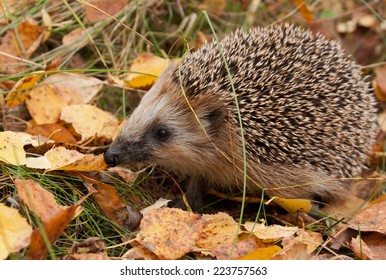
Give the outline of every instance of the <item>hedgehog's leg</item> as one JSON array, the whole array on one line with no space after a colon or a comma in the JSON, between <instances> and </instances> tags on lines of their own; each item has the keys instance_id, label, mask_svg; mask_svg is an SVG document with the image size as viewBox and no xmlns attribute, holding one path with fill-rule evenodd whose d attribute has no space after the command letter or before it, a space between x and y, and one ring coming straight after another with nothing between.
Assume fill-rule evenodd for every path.
<instances>
[{"instance_id":1,"label":"hedgehog's leg","mask_svg":"<svg viewBox=\"0 0 386 280\"><path fill-rule=\"evenodd\" d=\"M198 176L196 177L191 177L188 182L185 194L184 194L186 198L190 208L194 211L200 209L203 205L204 201L205 189L205 184L203 180L199 177ZM186 210L187 208L186 204L182 198L181 200L173 201L168 205L175 208L180 208Z\"/></svg>"}]
</instances>

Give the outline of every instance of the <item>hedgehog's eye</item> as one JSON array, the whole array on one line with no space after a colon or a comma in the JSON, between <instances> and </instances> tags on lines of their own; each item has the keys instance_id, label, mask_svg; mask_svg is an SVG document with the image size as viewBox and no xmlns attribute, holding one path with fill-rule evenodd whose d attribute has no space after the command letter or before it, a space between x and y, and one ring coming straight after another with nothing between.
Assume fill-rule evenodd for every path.
<instances>
[{"instance_id":1,"label":"hedgehog's eye","mask_svg":"<svg viewBox=\"0 0 386 280\"><path fill-rule=\"evenodd\" d=\"M169 138L171 134L168 128L164 126L161 126L156 129L156 133L155 134L157 139L164 141L168 139Z\"/></svg>"}]
</instances>

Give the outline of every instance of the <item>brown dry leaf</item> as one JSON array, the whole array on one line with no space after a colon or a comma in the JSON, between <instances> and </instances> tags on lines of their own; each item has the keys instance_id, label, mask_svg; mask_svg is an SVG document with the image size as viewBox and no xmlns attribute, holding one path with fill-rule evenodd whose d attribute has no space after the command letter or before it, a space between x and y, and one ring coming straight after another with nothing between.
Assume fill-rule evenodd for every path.
<instances>
[{"instance_id":1,"label":"brown dry leaf","mask_svg":"<svg viewBox=\"0 0 386 280\"><path fill-rule=\"evenodd\" d=\"M39 26L35 20L29 19L21 23L16 26L16 32L12 31L8 31L2 39L0 46L0 52L3 52L12 56L20 57L26 59L30 57L32 53L36 50L40 43L44 35L43 28ZM23 67L23 62L9 56L0 55L0 71L9 73L13 74L21 71Z\"/></svg>"},{"instance_id":2,"label":"brown dry leaf","mask_svg":"<svg viewBox=\"0 0 386 280\"><path fill-rule=\"evenodd\" d=\"M62 210L56 213L57 214L43 224L44 229L49 241L51 244L56 241L59 236L61 236L64 230L73 217L79 205L74 205L72 206L66 207ZM43 237L40 231L37 229L33 231L31 238L31 242L29 252L27 258L31 260L40 260L44 259L48 251Z\"/></svg>"},{"instance_id":3,"label":"brown dry leaf","mask_svg":"<svg viewBox=\"0 0 386 280\"><path fill-rule=\"evenodd\" d=\"M372 204L368 207L359 212L354 218L354 219L349 222L348 226L354 230L358 230L362 232L367 231L377 232L386 235L386 201L379 200L381 201L378 203Z\"/></svg>"},{"instance_id":4,"label":"brown dry leaf","mask_svg":"<svg viewBox=\"0 0 386 280\"><path fill-rule=\"evenodd\" d=\"M199 215L184 211L180 209L163 208L151 211L145 215L144 215L140 225L140 230L136 238L138 242L151 251L161 259L177 259L192 251L199 237L201 230L196 222L201 218Z\"/></svg>"},{"instance_id":5,"label":"brown dry leaf","mask_svg":"<svg viewBox=\"0 0 386 280\"><path fill-rule=\"evenodd\" d=\"M299 211L308 212L312 209L312 205L310 201L305 199L287 199L278 197L274 197L272 200L277 204L284 209L289 212L297 212Z\"/></svg>"},{"instance_id":6,"label":"brown dry leaf","mask_svg":"<svg viewBox=\"0 0 386 280\"><path fill-rule=\"evenodd\" d=\"M136 172L134 172L127 168L119 166L115 166L117 167L112 167L108 168L108 172L111 173L115 173L119 176L126 182L128 183L137 177L138 173Z\"/></svg>"},{"instance_id":7,"label":"brown dry leaf","mask_svg":"<svg viewBox=\"0 0 386 280\"><path fill-rule=\"evenodd\" d=\"M200 31L198 31L197 34L196 38L194 42L195 49L197 50L201 48L207 41L207 39L204 33Z\"/></svg>"},{"instance_id":8,"label":"brown dry leaf","mask_svg":"<svg viewBox=\"0 0 386 280\"><path fill-rule=\"evenodd\" d=\"M104 138L111 140L115 138L119 131L118 124L119 123L115 116L96 107L91 105L83 104L85 105L75 105L63 107L60 119L68 123L71 123L77 133L81 135L82 141L85 141L96 136Z\"/></svg>"},{"instance_id":9,"label":"brown dry leaf","mask_svg":"<svg viewBox=\"0 0 386 280\"><path fill-rule=\"evenodd\" d=\"M375 73L375 77L373 81L373 85L376 97L381 101L386 101L386 65L384 65L374 69Z\"/></svg>"},{"instance_id":10,"label":"brown dry leaf","mask_svg":"<svg viewBox=\"0 0 386 280\"><path fill-rule=\"evenodd\" d=\"M82 103L89 103L97 94L103 85L103 81L91 76L87 76L73 73L57 73L52 75L51 75L44 80L41 84L44 85L49 85L62 86L67 88L73 91L78 95L82 96Z\"/></svg>"},{"instance_id":11,"label":"brown dry leaf","mask_svg":"<svg viewBox=\"0 0 386 280\"><path fill-rule=\"evenodd\" d=\"M378 115L378 122L380 129L384 132L386 132L386 111L384 111ZM383 152L382 150L382 156L381 154L382 158L384 155L383 156Z\"/></svg>"},{"instance_id":12,"label":"brown dry leaf","mask_svg":"<svg viewBox=\"0 0 386 280\"><path fill-rule=\"evenodd\" d=\"M272 260L308 260L312 258L311 254L308 253L307 244L301 242L297 242L283 249L275 254L271 259Z\"/></svg>"},{"instance_id":13,"label":"brown dry leaf","mask_svg":"<svg viewBox=\"0 0 386 280\"><path fill-rule=\"evenodd\" d=\"M168 64L168 60L154 55L151 53L142 53L134 60L129 70L131 73L128 74L125 80L126 85L130 87L141 89L149 89L155 82L161 73L166 67Z\"/></svg>"},{"instance_id":14,"label":"brown dry leaf","mask_svg":"<svg viewBox=\"0 0 386 280\"><path fill-rule=\"evenodd\" d=\"M282 248L276 245L271 246L262 248L258 248L255 250L239 258L239 260L267 260L271 259L273 255L274 255L281 250L282 250Z\"/></svg>"},{"instance_id":15,"label":"brown dry leaf","mask_svg":"<svg viewBox=\"0 0 386 280\"><path fill-rule=\"evenodd\" d=\"M24 77L17 82L13 87L11 92L6 96L5 100L8 107L11 108L19 104L25 100L27 98L29 90L31 90L41 78L43 74L33 74Z\"/></svg>"},{"instance_id":16,"label":"brown dry leaf","mask_svg":"<svg viewBox=\"0 0 386 280\"><path fill-rule=\"evenodd\" d=\"M252 233L259 239L263 241L268 243L273 242L285 237L293 236L299 229L300 228L294 227L286 227L278 225L266 226L263 224L257 224L253 222L247 222L243 225L246 229L246 230Z\"/></svg>"},{"instance_id":17,"label":"brown dry leaf","mask_svg":"<svg viewBox=\"0 0 386 280\"><path fill-rule=\"evenodd\" d=\"M74 245L73 245L71 254L66 256L65 257L66 260L107 260L111 259L107 256L105 242L103 239L95 237L91 237L84 240Z\"/></svg>"},{"instance_id":18,"label":"brown dry leaf","mask_svg":"<svg viewBox=\"0 0 386 280\"><path fill-rule=\"evenodd\" d=\"M53 124L46 124L38 125L33 123L29 123L29 127L24 131L32 135L43 136L48 139L50 139L56 142L71 144L75 144L76 140L72 133L62 125L57 123Z\"/></svg>"},{"instance_id":19,"label":"brown dry leaf","mask_svg":"<svg viewBox=\"0 0 386 280\"><path fill-rule=\"evenodd\" d=\"M211 255L214 255L218 260L239 259L239 258L248 254L254 251L259 247L260 247L256 239L254 238L250 238L239 241L237 241L236 244L222 244L211 250ZM204 253L206 252L201 252Z\"/></svg>"},{"instance_id":20,"label":"brown dry leaf","mask_svg":"<svg viewBox=\"0 0 386 280\"><path fill-rule=\"evenodd\" d=\"M24 204L44 222L46 222L49 220L65 207L58 205L52 193L44 189L36 182L31 179L16 179L15 184L19 197Z\"/></svg>"},{"instance_id":21,"label":"brown dry leaf","mask_svg":"<svg viewBox=\"0 0 386 280\"><path fill-rule=\"evenodd\" d=\"M85 11L86 15L84 21L93 23L101 21L105 19L109 18L109 15L113 16L117 13L121 11L129 1L130 0L113 0L115 1L107 0L90 0L85 3L86 7L85 6ZM103 12L99 11L102 10Z\"/></svg>"},{"instance_id":22,"label":"brown dry leaf","mask_svg":"<svg viewBox=\"0 0 386 280\"><path fill-rule=\"evenodd\" d=\"M106 252L103 252L99 253L84 253L80 254L78 253L74 253L68 256L66 259L71 260L111 260L111 259L107 254Z\"/></svg>"},{"instance_id":23,"label":"brown dry leaf","mask_svg":"<svg viewBox=\"0 0 386 280\"><path fill-rule=\"evenodd\" d=\"M122 259L127 260L159 260L159 258L153 253L148 249L141 245L137 245L126 252L122 257Z\"/></svg>"},{"instance_id":24,"label":"brown dry leaf","mask_svg":"<svg viewBox=\"0 0 386 280\"><path fill-rule=\"evenodd\" d=\"M63 36L62 41L63 45L68 45L68 46L72 45L78 41L79 41L82 36L86 36L85 33L82 33L84 29L81 27L77 27L79 28L76 28L67 34Z\"/></svg>"},{"instance_id":25,"label":"brown dry leaf","mask_svg":"<svg viewBox=\"0 0 386 280\"><path fill-rule=\"evenodd\" d=\"M303 243L307 245L307 253L310 254L316 250L323 242L323 240L322 235L318 232L314 232L303 229L300 229L296 237L294 236L287 237L282 239L282 244L284 248L294 245L296 243Z\"/></svg>"},{"instance_id":26,"label":"brown dry leaf","mask_svg":"<svg viewBox=\"0 0 386 280\"><path fill-rule=\"evenodd\" d=\"M38 125L43 124L50 124L58 122L63 108L69 105L76 104L80 104L84 102L81 96L69 88L58 85L44 85L34 88L30 91L26 101L27 107L32 117Z\"/></svg>"},{"instance_id":27,"label":"brown dry leaf","mask_svg":"<svg viewBox=\"0 0 386 280\"><path fill-rule=\"evenodd\" d=\"M28 144L32 144L32 140L31 136L25 133L15 132L9 131L0 132L0 144L1 142L0 151L0 161L1 161L15 165L24 165L26 162L26 154L23 147Z\"/></svg>"},{"instance_id":28,"label":"brown dry leaf","mask_svg":"<svg viewBox=\"0 0 386 280\"><path fill-rule=\"evenodd\" d=\"M215 15L219 17L220 16L222 15L226 6L226 0L204 0L203 3L198 5L198 9L202 10L206 10Z\"/></svg>"},{"instance_id":29,"label":"brown dry leaf","mask_svg":"<svg viewBox=\"0 0 386 280\"><path fill-rule=\"evenodd\" d=\"M306 21L310 22L314 22L314 17L308 6L306 1L302 0L293 0L294 3L298 9L298 11L303 17Z\"/></svg>"},{"instance_id":30,"label":"brown dry leaf","mask_svg":"<svg viewBox=\"0 0 386 280\"><path fill-rule=\"evenodd\" d=\"M92 179L83 175L80 175L90 183L86 183L86 187L91 191L93 186L97 191L92 194L101 210L108 219L122 226L131 230L135 229L139 224L142 217L141 213L132 209L127 207L125 202L122 199L116 189L109 185Z\"/></svg>"},{"instance_id":31,"label":"brown dry leaf","mask_svg":"<svg viewBox=\"0 0 386 280\"><path fill-rule=\"evenodd\" d=\"M385 235L380 234L376 233L371 233L373 234L363 236L363 239L360 239L360 236L357 236L354 240L354 237L351 241L351 248L354 253L359 259L370 260L386 260L386 239Z\"/></svg>"},{"instance_id":32,"label":"brown dry leaf","mask_svg":"<svg viewBox=\"0 0 386 280\"><path fill-rule=\"evenodd\" d=\"M323 213L324 213L329 216L331 216L338 219L345 218L350 218L361 209L363 209L368 206L368 202L362 199L352 195L347 195L345 199L340 201L332 202L328 205L322 208Z\"/></svg>"},{"instance_id":33,"label":"brown dry leaf","mask_svg":"<svg viewBox=\"0 0 386 280\"><path fill-rule=\"evenodd\" d=\"M196 243L196 246L203 249L211 249L223 244L231 244L234 242L237 235L238 225L231 216L225 213L222 212L212 215L207 214L203 215L199 222L202 231L200 236Z\"/></svg>"},{"instance_id":34,"label":"brown dry leaf","mask_svg":"<svg viewBox=\"0 0 386 280\"><path fill-rule=\"evenodd\" d=\"M20 215L17 209L8 207L1 203L0 204L0 260L6 259L10 253L17 252L30 244L32 230L31 226L27 223L26 219Z\"/></svg>"},{"instance_id":35,"label":"brown dry leaf","mask_svg":"<svg viewBox=\"0 0 386 280\"><path fill-rule=\"evenodd\" d=\"M105 170L107 167L102 154L96 156L91 154L83 154L75 150L69 150L63 147L56 147L46 152L44 155L48 160L51 164L49 171L56 170L82 171L96 171Z\"/></svg>"}]
</instances>

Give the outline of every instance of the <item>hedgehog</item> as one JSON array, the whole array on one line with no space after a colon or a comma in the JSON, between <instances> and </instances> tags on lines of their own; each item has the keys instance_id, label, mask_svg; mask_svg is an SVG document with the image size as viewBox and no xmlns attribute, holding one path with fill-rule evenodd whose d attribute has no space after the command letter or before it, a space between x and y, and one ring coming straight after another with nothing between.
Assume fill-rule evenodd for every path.
<instances>
[{"instance_id":1,"label":"hedgehog","mask_svg":"<svg viewBox=\"0 0 386 280\"><path fill-rule=\"evenodd\" d=\"M283 25L265 28L259 27L247 31L237 30L217 42L206 43L199 50L185 55L179 62L169 64L152 87L143 97L103 157L109 166L123 165L133 167L155 164L188 178L185 194L191 209L198 209L203 205L207 188L234 194L239 193L246 186L248 192L286 198L303 198L327 203L337 199L344 199L349 184L343 179L358 176L363 169L377 131L375 101L370 85L362 75L360 68L349 55L345 55L339 43L326 39L321 35L293 25ZM184 204L181 200L173 206L184 208Z\"/></svg>"}]
</instances>

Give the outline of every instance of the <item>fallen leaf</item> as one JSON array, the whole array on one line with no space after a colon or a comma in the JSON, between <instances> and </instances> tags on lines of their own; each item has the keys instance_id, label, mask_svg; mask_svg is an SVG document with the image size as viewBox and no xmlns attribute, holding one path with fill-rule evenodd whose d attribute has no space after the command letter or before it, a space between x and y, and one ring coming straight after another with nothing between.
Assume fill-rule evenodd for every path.
<instances>
[{"instance_id":1,"label":"fallen leaf","mask_svg":"<svg viewBox=\"0 0 386 280\"><path fill-rule=\"evenodd\" d=\"M324 242L322 236L319 232L313 232L308 230L302 229L300 229L297 234L296 236L291 236L283 238L282 242L283 248L285 248L293 245L296 243L303 243L307 245L307 253L310 254L313 252Z\"/></svg>"},{"instance_id":2,"label":"fallen leaf","mask_svg":"<svg viewBox=\"0 0 386 280\"><path fill-rule=\"evenodd\" d=\"M266 226L264 224L260 224L252 222L246 222L243 226L247 229L246 230L252 233L258 238L264 242L273 242L278 240L284 237L286 237L294 235L299 229L300 228L294 227L286 227L278 225Z\"/></svg>"},{"instance_id":3,"label":"fallen leaf","mask_svg":"<svg viewBox=\"0 0 386 280\"><path fill-rule=\"evenodd\" d=\"M62 41L63 45L71 46L81 39L82 36L86 36L86 33L83 33L84 29L81 27L77 27L79 28L76 28L65 35L63 36Z\"/></svg>"},{"instance_id":4,"label":"fallen leaf","mask_svg":"<svg viewBox=\"0 0 386 280\"><path fill-rule=\"evenodd\" d=\"M0 161L1 161L15 165L24 165L26 162L26 154L23 147L28 144L32 144L32 140L31 136L25 133L18 133L10 131L0 132Z\"/></svg>"},{"instance_id":5,"label":"fallen leaf","mask_svg":"<svg viewBox=\"0 0 386 280\"><path fill-rule=\"evenodd\" d=\"M238 259L243 256L244 256L257 249L259 246L258 242L253 238L249 238L242 240L238 241L234 244L221 244L215 248L212 249L211 252L216 258L216 259L221 260Z\"/></svg>"},{"instance_id":6,"label":"fallen leaf","mask_svg":"<svg viewBox=\"0 0 386 280\"><path fill-rule=\"evenodd\" d=\"M276 245L271 246L262 248L258 248L255 250L239 258L239 260L267 260L271 259L273 255L274 255L281 250L282 250L282 248Z\"/></svg>"},{"instance_id":7,"label":"fallen leaf","mask_svg":"<svg viewBox=\"0 0 386 280\"><path fill-rule=\"evenodd\" d=\"M294 4L295 4L298 11L303 17L306 21L310 22L314 22L314 17L308 6L307 2L303 0L293 0Z\"/></svg>"},{"instance_id":8,"label":"fallen leaf","mask_svg":"<svg viewBox=\"0 0 386 280\"><path fill-rule=\"evenodd\" d=\"M85 104L83 105L75 105L63 107L60 119L68 123L71 123L77 133L81 135L82 141L85 141L96 136L111 140L115 138L119 131L118 124L118 120L110 113L104 111L94 106Z\"/></svg>"},{"instance_id":9,"label":"fallen leaf","mask_svg":"<svg viewBox=\"0 0 386 280\"><path fill-rule=\"evenodd\" d=\"M138 227L139 224L142 217L141 213L131 208L128 208L116 189L109 185L92 179L83 175L80 176L91 183L86 183L86 187L90 190L90 188L95 187L97 192L92 193L93 197L104 214L108 219L130 230L133 230Z\"/></svg>"},{"instance_id":10,"label":"fallen leaf","mask_svg":"<svg viewBox=\"0 0 386 280\"><path fill-rule=\"evenodd\" d=\"M24 77L19 80L13 87L10 93L6 96L5 100L8 107L11 108L19 104L24 101L27 97L29 92L36 84L41 78L43 74L31 74L29 75Z\"/></svg>"},{"instance_id":11,"label":"fallen leaf","mask_svg":"<svg viewBox=\"0 0 386 280\"><path fill-rule=\"evenodd\" d=\"M73 217L79 205L74 205L72 206L66 207L57 213L47 221L43 225L44 230L47 237L51 245L55 241L62 235L64 230ZM31 260L40 260L44 259L48 251L46 243L44 238L41 232L37 229L32 232L30 248L28 253L27 258Z\"/></svg>"},{"instance_id":12,"label":"fallen leaf","mask_svg":"<svg viewBox=\"0 0 386 280\"><path fill-rule=\"evenodd\" d=\"M377 98L381 101L386 101L386 65L384 65L374 69L375 75L373 82L374 91ZM384 128L383 131L385 131Z\"/></svg>"},{"instance_id":13,"label":"fallen leaf","mask_svg":"<svg viewBox=\"0 0 386 280\"><path fill-rule=\"evenodd\" d=\"M129 70L131 72L127 76L125 80L126 85L130 87L142 89L149 89L155 82L159 76L166 67L168 65L168 61L164 58L158 57L150 53L142 53L134 60Z\"/></svg>"},{"instance_id":14,"label":"fallen leaf","mask_svg":"<svg viewBox=\"0 0 386 280\"><path fill-rule=\"evenodd\" d=\"M0 260L6 259L10 253L15 253L24 248L30 244L32 230L31 226L27 223L26 219L20 215L17 209L8 207L1 203L0 204Z\"/></svg>"},{"instance_id":15,"label":"fallen leaf","mask_svg":"<svg viewBox=\"0 0 386 280\"><path fill-rule=\"evenodd\" d=\"M26 166L27 167L37 169L47 169L47 170L52 168L52 166L48 159L46 157L42 156L38 157L27 157L25 162Z\"/></svg>"},{"instance_id":16,"label":"fallen leaf","mask_svg":"<svg viewBox=\"0 0 386 280\"><path fill-rule=\"evenodd\" d=\"M274 255L271 259L272 260L308 260L312 258L312 255L308 253L307 245L306 244L301 242L297 242L281 250Z\"/></svg>"},{"instance_id":17,"label":"fallen leaf","mask_svg":"<svg viewBox=\"0 0 386 280\"><path fill-rule=\"evenodd\" d=\"M362 232L367 231L377 232L386 235L386 201L380 201L379 203L373 204L366 208L360 211L354 218L354 219L349 222L348 226L354 230L358 230Z\"/></svg>"},{"instance_id":18,"label":"fallen leaf","mask_svg":"<svg viewBox=\"0 0 386 280\"><path fill-rule=\"evenodd\" d=\"M105 242L103 239L95 237L91 237L76 244L72 247L72 251L71 254L67 255L64 259L69 260L107 260L111 259L107 256Z\"/></svg>"},{"instance_id":19,"label":"fallen leaf","mask_svg":"<svg viewBox=\"0 0 386 280\"><path fill-rule=\"evenodd\" d=\"M159 258L153 253L148 249L141 245L136 245L136 246L127 251L122 257L122 259L127 260L159 260Z\"/></svg>"},{"instance_id":20,"label":"fallen leaf","mask_svg":"<svg viewBox=\"0 0 386 280\"><path fill-rule=\"evenodd\" d=\"M126 182L128 183L136 178L138 174L138 172L134 172L127 168L119 166L115 166L117 167L110 167L108 170L109 173L115 173L119 176Z\"/></svg>"},{"instance_id":21,"label":"fallen leaf","mask_svg":"<svg viewBox=\"0 0 386 280\"><path fill-rule=\"evenodd\" d=\"M46 222L49 220L65 207L59 205L56 201L53 194L48 191L44 189L36 182L31 179L15 179L15 184L19 197L24 204L44 222Z\"/></svg>"},{"instance_id":22,"label":"fallen leaf","mask_svg":"<svg viewBox=\"0 0 386 280\"><path fill-rule=\"evenodd\" d=\"M42 20L45 27L45 30L44 35L42 41L43 42L44 42L50 37L53 25L52 19L49 13L44 8L41 10L42 16Z\"/></svg>"},{"instance_id":23,"label":"fallen leaf","mask_svg":"<svg viewBox=\"0 0 386 280\"><path fill-rule=\"evenodd\" d=\"M23 62L16 59L12 57L29 58L34 51L36 50L40 43L43 38L44 32L42 27L40 27L36 21L31 19L27 19L21 23L16 26L15 30L10 31L8 30L3 38L2 38L0 46L0 52L6 53L11 56L0 55L0 71L9 73L13 74L21 71L24 67Z\"/></svg>"},{"instance_id":24,"label":"fallen leaf","mask_svg":"<svg viewBox=\"0 0 386 280\"><path fill-rule=\"evenodd\" d=\"M69 150L63 147L56 147L46 152L44 155L48 160L51 164L51 168L47 171L59 170L80 171L96 171L105 170L107 167L102 154L96 156L92 154L83 154L75 150Z\"/></svg>"},{"instance_id":25,"label":"fallen leaf","mask_svg":"<svg viewBox=\"0 0 386 280\"><path fill-rule=\"evenodd\" d=\"M41 84L44 85L48 85L61 86L69 89L82 97L82 102L79 102L85 104L90 102L97 94L103 86L104 82L94 77L71 73L57 73L52 75L51 75L44 80Z\"/></svg>"},{"instance_id":26,"label":"fallen leaf","mask_svg":"<svg viewBox=\"0 0 386 280\"><path fill-rule=\"evenodd\" d=\"M168 204L171 200L165 199L163 198L159 198L154 204L149 206L145 208L140 211L142 214L146 214L151 211L155 209L159 209L167 206Z\"/></svg>"},{"instance_id":27,"label":"fallen leaf","mask_svg":"<svg viewBox=\"0 0 386 280\"><path fill-rule=\"evenodd\" d=\"M224 10L226 6L227 1L225 0L204 0L203 3L198 5L198 9L202 10L206 10L215 15L218 17L220 17L224 12Z\"/></svg>"},{"instance_id":28,"label":"fallen leaf","mask_svg":"<svg viewBox=\"0 0 386 280\"><path fill-rule=\"evenodd\" d=\"M44 124L38 125L33 123L29 123L29 127L25 130L25 132L32 135L43 136L56 142L63 143L71 144L75 144L77 142L75 138L69 130L67 129L62 125L57 123L51 124Z\"/></svg>"},{"instance_id":29,"label":"fallen leaf","mask_svg":"<svg viewBox=\"0 0 386 280\"><path fill-rule=\"evenodd\" d=\"M156 255L161 259L177 259L183 256L194 248L195 244L199 237L200 229L197 224L197 222L201 217L199 215L184 211L180 209L163 208L150 211L150 212L143 216L140 225L140 230L137 235L136 240Z\"/></svg>"},{"instance_id":30,"label":"fallen leaf","mask_svg":"<svg viewBox=\"0 0 386 280\"><path fill-rule=\"evenodd\" d=\"M38 125L45 124L50 124L58 122L63 108L69 105L77 104L81 104L83 100L81 96L72 90L66 87L58 85L42 85L34 88L30 91L26 101L27 107L31 115L31 116ZM51 106L47 106L48 103Z\"/></svg>"},{"instance_id":31,"label":"fallen leaf","mask_svg":"<svg viewBox=\"0 0 386 280\"><path fill-rule=\"evenodd\" d=\"M305 199L286 199L278 197L274 197L272 200L277 204L287 211L290 212L297 212L299 211L308 212L312 209L312 205L310 201Z\"/></svg>"},{"instance_id":32,"label":"fallen leaf","mask_svg":"<svg viewBox=\"0 0 386 280\"><path fill-rule=\"evenodd\" d=\"M359 235L351 240L351 248L356 256L360 259L365 260L386 260L386 239L385 235L380 234L376 233L371 233L373 234L363 236L362 240Z\"/></svg>"},{"instance_id":33,"label":"fallen leaf","mask_svg":"<svg viewBox=\"0 0 386 280\"><path fill-rule=\"evenodd\" d=\"M199 222L202 231L199 238L196 243L197 247L205 249L211 249L223 244L233 244L237 236L238 225L231 216L225 213L221 212L216 214L212 215L207 214L203 215Z\"/></svg>"},{"instance_id":34,"label":"fallen leaf","mask_svg":"<svg viewBox=\"0 0 386 280\"><path fill-rule=\"evenodd\" d=\"M108 0L89 0L88 3L85 3L85 11L86 15L85 18L85 22L89 22L93 23L101 21L110 17L109 15L113 16L122 10L129 1L127 0L116 0L112 1ZM99 11L102 10L103 12Z\"/></svg>"},{"instance_id":35,"label":"fallen leaf","mask_svg":"<svg viewBox=\"0 0 386 280\"><path fill-rule=\"evenodd\" d=\"M352 195L347 195L345 199L334 202L332 202L321 209L323 213L329 216L333 217L337 219L346 218L352 218L358 211L367 207L368 203L368 202L362 199Z\"/></svg>"}]
</instances>

